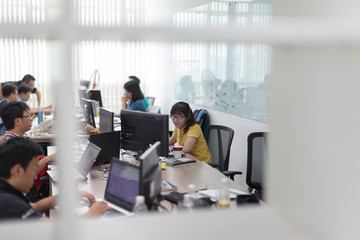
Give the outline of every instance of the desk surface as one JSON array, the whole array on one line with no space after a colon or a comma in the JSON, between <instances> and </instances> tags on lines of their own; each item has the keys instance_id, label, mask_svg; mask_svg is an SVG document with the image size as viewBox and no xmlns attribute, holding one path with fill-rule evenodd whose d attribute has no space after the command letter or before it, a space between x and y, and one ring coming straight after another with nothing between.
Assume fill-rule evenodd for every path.
<instances>
[{"instance_id":1,"label":"desk surface","mask_svg":"<svg viewBox=\"0 0 360 240\"><path fill-rule=\"evenodd\" d=\"M166 170L162 170L162 178L177 186L177 192L187 192L188 184L195 184L197 190L206 188L211 189L216 189L220 188L221 184L221 179L225 177L221 172L207 164L198 160L197 162L193 163L186 164L174 166L166 166ZM97 200L103 198L107 180L103 176L103 166L98 166L93 168L90 172L88 176L88 181L80 183L79 188L81 190L87 191L93 194ZM240 185L229 179L227 184L229 188L237 189L238 190L248 192L240 186Z\"/></svg>"}]
</instances>

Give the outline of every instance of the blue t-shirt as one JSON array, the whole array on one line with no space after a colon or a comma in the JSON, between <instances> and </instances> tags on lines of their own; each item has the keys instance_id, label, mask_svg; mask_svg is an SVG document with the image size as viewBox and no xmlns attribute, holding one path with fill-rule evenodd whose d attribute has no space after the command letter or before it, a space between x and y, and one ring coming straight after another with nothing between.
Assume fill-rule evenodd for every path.
<instances>
[{"instance_id":1,"label":"blue t-shirt","mask_svg":"<svg viewBox=\"0 0 360 240\"><path fill-rule=\"evenodd\" d=\"M127 110L128 110L144 111L145 112L146 110L145 105L143 99L139 99L134 102L129 104L127 108Z\"/></svg>"}]
</instances>

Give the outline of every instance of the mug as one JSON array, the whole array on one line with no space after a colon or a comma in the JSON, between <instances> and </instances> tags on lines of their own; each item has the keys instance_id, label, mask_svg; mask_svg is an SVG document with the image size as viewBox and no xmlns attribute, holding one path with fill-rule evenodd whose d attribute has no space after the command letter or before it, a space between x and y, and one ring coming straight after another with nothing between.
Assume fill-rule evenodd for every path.
<instances>
[{"instance_id":1,"label":"mug","mask_svg":"<svg viewBox=\"0 0 360 240\"><path fill-rule=\"evenodd\" d=\"M172 149L173 154L175 159L181 158L181 157L183 153L183 146L173 146Z\"/></svg>"}]
</instances>

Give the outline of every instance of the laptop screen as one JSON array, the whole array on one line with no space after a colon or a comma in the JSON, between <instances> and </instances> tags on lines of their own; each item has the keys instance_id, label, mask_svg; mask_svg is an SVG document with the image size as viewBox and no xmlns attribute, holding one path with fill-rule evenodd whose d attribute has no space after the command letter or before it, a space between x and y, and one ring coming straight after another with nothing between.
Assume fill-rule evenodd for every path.
<instances>
[{"instance_id":1,"label":"laptop screen","mask_svg":"<svg viewBox=\"0 0 360 240\"><path fill-rule=\"evenodd\" d=\"M86 177L86 176L90 170L100 152L101 148L98 147L94 144L90 142L87 147L82 156L77 166L77 169L79 173L80 173L82 177Z\"/></svg>"},{"instance_id":2,"label":"laptop screen","mask_svg":"<svg viewBox=\"0 0 360 240\"><path fill-rule=\"evenodd\" d=\"M140 194L140 179L141 177L140 172L140 168L138 167L122 161L120 161L116 158L113 158L111 162L111 168L110 170L104 197L106 200L116 205L129 211L131 211L135 203L136 196Z\"/></svg>"}]
</instances>

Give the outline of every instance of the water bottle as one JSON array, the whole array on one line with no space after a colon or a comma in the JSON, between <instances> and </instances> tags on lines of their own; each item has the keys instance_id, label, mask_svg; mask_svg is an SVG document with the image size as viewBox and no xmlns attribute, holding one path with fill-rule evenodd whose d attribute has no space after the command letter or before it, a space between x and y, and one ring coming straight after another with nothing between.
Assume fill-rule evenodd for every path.
<instances>
[{"instance_id":1,"label":"water bottle","mask_svg":"<svg viewBox=\"0 0 360 240\"><path fill-rule=\"evenodd\" d=\"M194 208L194 205L193 200L190 194L186 193L183 197L182 203L181 201L180 207L179 205L181 211L190 212L192 212Z\"/></svg>"},{"instance_id":2,"label":"water bottle","mask_svg":"<svg viewBox=\"0 0 360 240\"><path fill-rule=\"evenodd\" d=\"M136 214L143 214L148 212L148 209L145 203L145 198L143 197L145 196L139 195L137 196L136 197L135 204L133 208L133 212Z\"/></svg>"},{"instance_id":3,"label":"water bottle","mask_svg":"<svg viewBox=\"0 0 360 240\"><path fill-rule=\"evenodd\" d=\"M227 182L228 182L227 178L222 178L221 181L221 186L219 190L218 201L218 206L221 208L228 208L230 204L230 197L229 188L227 186Z\"/></svg>"},{"instance_id":4,"label":"water bottle","mask_svg":"<svg viewBox=\"0 0 360 240\"><path fill-rule=\"evenodd\" d=\"M194 209L195 208L197 207L197 198L195 190L196 186L193 184L189 184L188 187L188 194L190 195Z\"/></svg>"},{"instance_id":5,"label":"water bottle","mask_svg":"<svg viewBox=\"0 0 360 240\"><path fill-rule=\"evenodd\" d=\"M35 114L37 114L38 120L38 124L41 124L43 121L43 114L42 110L40 110Z\"/></svg>"}]
</instances>

